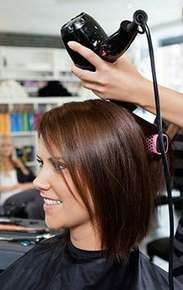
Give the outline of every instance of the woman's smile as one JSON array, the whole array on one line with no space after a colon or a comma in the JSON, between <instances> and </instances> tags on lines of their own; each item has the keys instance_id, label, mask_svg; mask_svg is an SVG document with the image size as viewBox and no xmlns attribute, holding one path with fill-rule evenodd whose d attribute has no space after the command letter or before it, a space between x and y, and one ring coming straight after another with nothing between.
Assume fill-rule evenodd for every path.
<instances>
[{"instance_id":1,"label":"woman's smile","mask_svg":"<svg viewBox=\"0 0 183 290\"><path fill-rule=\"evenodd\" d=\"M54 209L54 208L59 206L63 203L62 201L58 199L54 199L52 198L46 197L41 194L41 198L42 197L44 202L43 207L46 213L48 211L46 210Z\"/></svg>"}]
</instances>

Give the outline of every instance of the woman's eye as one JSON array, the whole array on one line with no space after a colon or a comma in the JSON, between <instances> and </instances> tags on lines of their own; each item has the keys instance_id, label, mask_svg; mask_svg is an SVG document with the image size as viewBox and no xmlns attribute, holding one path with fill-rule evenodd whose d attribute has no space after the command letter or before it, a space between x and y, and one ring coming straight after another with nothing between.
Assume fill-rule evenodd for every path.
<instances>
[{"instance_id":1,"label":"woman's eye","mask_svg":"<svg viewBox=\"0 0 183 290\"><path fill-rule=\"evenodd\" d=\"M54 165L56 170L59 170L57 171L62 170L66 168L66 165L64 163L60 162L56 162Z\"/></svg>"},{"instance_id":2,"label":"woman's eye","mask_svg":"<svg viewBox=\"0 0 183 290\"><path fill-rule=\"evenodd\" d=\"M54 168L58 171L62 170L66 168L66 165L64 163L57 160L50 159L51 162Z\"/></svg>"},{"instance_id":3,"label":"woman's eye","mask_svg":"<svg viewBox=\"0 0 183 290\"><path fill-rule=\"evenodd\" d=\"M44 167L43 166L43 161L37 158L36 159L38 163L40 168Z\"/></svg>"}]
</instances>

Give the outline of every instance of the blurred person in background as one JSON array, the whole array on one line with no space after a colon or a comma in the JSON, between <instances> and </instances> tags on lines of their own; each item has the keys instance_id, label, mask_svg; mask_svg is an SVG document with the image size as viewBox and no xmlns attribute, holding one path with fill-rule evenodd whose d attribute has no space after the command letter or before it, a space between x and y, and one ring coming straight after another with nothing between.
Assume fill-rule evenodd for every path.
<instances>
[{"instance_id":1,"label":"blurred person in background","mask_svg":"<svg viewBox=\"0 0 183 290\"><path fill-rule=\"evenodd\" d=\"M56 81L56 80L54 81L48 81L46 85L38 90L38 95L39 97L43 97L60 96L72 96L72 94L62 85L60 81Z\"/></svg>"},{"instance_id":2,"label":"blurred person in background","mask_svg":"<svg viewBox=\"0 0 183 290\"><path fill-rule=\"evenodd\" d=\"M1 215L15 216L20 217L27 217L31 219L39 219L44 218L43 213L42 206L42 202L39 193L39 191L34 188L32 182L35 177L31 170L26 167L19 159L13 157L13 153L14 149L12 140L11 136L5 135L1 135L0 138L0 211Z\"/></svg>"}]
</instances>

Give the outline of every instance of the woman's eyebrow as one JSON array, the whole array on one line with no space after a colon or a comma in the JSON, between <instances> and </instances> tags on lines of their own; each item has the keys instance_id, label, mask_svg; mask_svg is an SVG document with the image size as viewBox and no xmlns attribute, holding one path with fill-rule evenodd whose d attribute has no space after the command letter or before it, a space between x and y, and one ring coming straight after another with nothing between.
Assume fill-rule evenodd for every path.
<instances>
[{"instance_id":1,"label":"woman's eyebrow","mask_svg":"<svg viewBox=\"0 0 183 290\"><path fill-rule=\"evenodd\" d=\"M49 159L56 160L54 161L59 161L64 163L64 161L62 157L60 156L54 156L47 159Z\"/></svg>"}]
</instances>

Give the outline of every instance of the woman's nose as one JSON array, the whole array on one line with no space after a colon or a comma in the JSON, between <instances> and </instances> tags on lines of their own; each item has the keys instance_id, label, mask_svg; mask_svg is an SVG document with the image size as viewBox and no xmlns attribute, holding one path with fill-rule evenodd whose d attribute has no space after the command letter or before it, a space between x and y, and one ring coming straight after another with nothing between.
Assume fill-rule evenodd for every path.
<instances>
[{"instance_id":1,"label":"woman's nose","mask_svg":"<svg viewBox=\"0 0 183 290\"><path fill-rule=\"evenodd\" d=\"M33 184L35 188L41 191L41 190L45 190L45 191L49 189L50 187L49 183L45 180L43 179L42 179L39 175L34 179Z\"/></svg>"}]
</instances>

